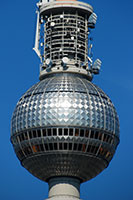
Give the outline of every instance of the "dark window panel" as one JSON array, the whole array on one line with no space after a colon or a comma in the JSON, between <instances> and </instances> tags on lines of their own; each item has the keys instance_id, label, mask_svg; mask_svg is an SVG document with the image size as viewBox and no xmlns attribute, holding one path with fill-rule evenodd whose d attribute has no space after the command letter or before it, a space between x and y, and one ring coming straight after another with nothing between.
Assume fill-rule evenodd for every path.
<instances>
[{"instance_id":1,"label":"dark window panel","mask_svg":"<svg viewBox=\"0 0 133 200\"><path fill-rule=\"evenodd\" d=\"M46 134L46 129L43 129L43 135L45 138Z\"/></svg>"},{"instance_id":2,"label":"dark window panel","mask_svg":"<svg viewBox=\"0 0 133 200\"><path fill-rule=\"evenodd\" d=\"M72 136L73 136L73 129L71 127L69 130L69 135Z\"/></svg>"},{"instance_id":3,"label":"dark window panel","mask_svg":"<svg viewBox=\"0 0 133 200\"><path fill-rule=\"evenodd\" d=\"M43 144L40 144L40 147L41 151L45 151L44 150Z\"/></svg>"},{"instance_id":4,"label":"dark window panel","mask_svg":"<svg viewBox=\"0 0 133 200\"><path fill-rule=\"evenodd\" d=\"M83 144L83 146L82 151L85 152L86 148L86 144Z\"/></svg>"},{"instance_id":5,"label":"dark window panel","mask_svg":"<svg viewBox=\"0 0 133 200\"><path fill-rule=\"evenodd\" d=\"M85 133L85 137L88 137L89 135L89 130L86 130Z\"/></svg>"},{"instance_id":6,"label":"dark window panel","mask_svg":"<svg viewBox=\"0 0 133 200\"><path fill-rule=\"evenodd\" d=\"M90 138L94 138L94 132L95 131L91 130Z\"/></svg>"},{"instance_id":7,"label":"dark window panel","mask_svg":"<svg viewBox=\"0 0 133 200\"><path fill-rule=\"evenodd\" d=\"M64 129L64 135L67 136L68 134L68 129Z\"/></svg>"},{"instance_id":8,"label":"dark window panel","mask_svg":"<svg viewBox=\"0 0 133 200\"><path fill-rule=\"evenodd\" d=\"M53 136L56 136L57 134L57 129L55 128L53 128Z\"/></svg>"},{"instance_id":9,"label":"dark window panel","mask_svg":"<svg viewBox=\"0 0 133 200\"><path fill-rule=\"evenodd\" d=\"M67 150L67 145L69 144L65 143L64 144L64 150Z\"/></svg>"},{"instance_id":10,"label":"dark window panel","mask_svg":"<svg viewBox=\"0 0 133 200\"><path fill-rule=\"evenodd\" d=\"M63 143L59 143L59 150L62 150L63 149L62 144Z\"/></svg>"},{"instance_id":11,"label":"dark window panel","mask_svg":"<svg viewBox=\"0 0 133 200\"><path fill-rule=\"evenodd\" d=\"M48 151L48 144L46 143L44 144L46 151Z\"/></svg>"},{"instance_id":12,"label":"dark window panel","mask_svg":"<svg viewBox=\"0 0 133 200\"><path fill-rule=\"evenodd\" d=\"M26 140L28 140L28 135L26 131L24 134L25 141Z\"/></svg>"},{"instance_id":13,"label":"dark window panel","mask_svg":"<svg viewBox=\"0 0 133 200\"><path fill-rule=\"evenodd\" d=\"M81 129L80 132L80 137L84 137L84 129Z\"/></svg>"},{"instance_id":14,"label":"dark window panel","mask_svg":"<svg viewBox=\"0 0 133 200\"><path fill-rule=\"evenodd\" d=\"M88 145L87 150L88 153L90 153L91 147L91 145Z\"/></svg>"},{"instance_id":15,"label":"dark window panel","mask_svg":"<svg viewBox=\"0 0 133 200\"><path fill-rule=\"evenodd\" d=\"M34 138L37 137L36 130L33 130L33 136Z\"/></svg>"},{"instance_id":16,"label":"dark window panel","mask_svg":"<svg viewBox=\"0 0 133 200\"><path fill-rule=\"evenodd\" d=\"M41 137L41 130L37 130L38 137Z\"/></svg>"},{"instance_id":17,"label":"dark window panel","mask_svg":"<svg viewBox=\"0 0 133 200\"><path fill-rule=\"evenodd\" d=\"M59 132L60 137L62 134L62 129L60 127Z\"/></svg>"},{"instance_id":18,"label":"dark window panel","mask_svg":"<svg viewBox=\"0 0 133 200\"><path fill-rule=\"evenodd\" d=\"M82 151L82 144L79 144L78 147L78 151Z\"/></svg>"},{"instance_id":19,"label":"dark window panel","mask_svg":"<svg viewBox=\"0 0 133 200\"><path fill-rule=\"evenodd\" d=\"M69 150L72 150L72 143L69 143Z\"/></svg>"},{"instance_id":20,"label":"dark window panel","mask_svg":"<svg viewBox=\"0 0 133 200\"><path fill-rule=\"evenodd\" d=\"M32 132L31 131L27 132L29 133L29 137L31 140L32 136Z\"/></svg>"},{"instance_id":21,"label":"dark window panel","mask_svg":"<svg viewBox=\"0 0 133 200\"><path fill-rule=\"evenodd\" d=\"M99 133L97 130L95 133L95 139L98 139Z\"/></svg>"},{"instance_id":22,"label":"dark window panel","mask_svg":"<svg viewBox=\"0 0 133 200\"><path fill-rule=\"evenodd\" d=\"M49 137L50 136L53 135L51 133L51 129L47 129L47 133Z\"/></svg>"},{"instance_id":23,"label":"dark window panel","mask_svg":"<svg viewBox=\"0 0 133 200\"><path fill-rule=\"evenodd\" d=\"M77 143L74 143L74 149L72 149L76 151L77 149Z\"/></svg>"},{"instance_id":24,"label":"dark window panel","mask_svg":"<svg viewBox=\"0 0 133 200\"><path fill-rule=\"evenodd\" d=\"M54 143L54 150L58 150L57 145L57 143Z\"/></svg>"},{"instance_id":25,"label":"dark window panel","mask_svg":"<svg viewBox=\"0 0 133 200\"><path fill-rule=\"evenodd\" d=\"M53 150L53 143L49 143L49 149L52 150Z\"/></svg>"},{"instance_id":26,"label":"dark window panel","mask_svg":"<svg viewBox=\"0 0 133 200\"><path fill-rule=\"evenodd\" d=\"M102 135L103 135L100 131L99 133L99 140L102 140Z\"/></svg>"},{"instance_id":27,"label":"dark window panel","mask_svg":"<svg viewBox=\"0 0 133 200\"><path fill-rule=\"evenodd\" d=\"M75 129L75 136L79 136L79 129Z\"/></svg>"}]
</instances>

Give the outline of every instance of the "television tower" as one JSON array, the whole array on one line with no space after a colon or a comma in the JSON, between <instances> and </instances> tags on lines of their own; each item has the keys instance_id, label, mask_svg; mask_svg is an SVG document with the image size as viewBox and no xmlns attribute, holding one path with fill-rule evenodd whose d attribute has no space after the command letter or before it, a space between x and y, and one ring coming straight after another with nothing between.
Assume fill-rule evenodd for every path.
<instances>
[{"instance_id":1,"label":"television tower","mask_svg":"<svg viewBox=\"0 0 133 200\"><path fill-rule=\"evenodd\" d=\"M76 200L80 199L80 184L95 177L108 166L113 157L119 142L119 120L114 106L108 96L98 87L92 83L93 75L98 74L101 66L101 61L97 58L94 62L92 53L93 41L91 33L95 27L97 16L93 11L92 5L74 0L40 0L37 4L37 19L35 43L34 49L41 61L40 66L40 82L32 86L19 100L14 111L11 122L11 139L15 152L23 167L36 177L49 183L49 195L48 200Z\"/></svg>"}]
</instances>

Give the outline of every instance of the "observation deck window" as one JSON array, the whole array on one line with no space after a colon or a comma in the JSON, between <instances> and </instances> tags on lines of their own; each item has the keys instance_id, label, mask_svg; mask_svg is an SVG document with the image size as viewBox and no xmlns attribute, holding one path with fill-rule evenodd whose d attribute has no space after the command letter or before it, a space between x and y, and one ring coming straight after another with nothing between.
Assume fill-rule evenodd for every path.
<instances>
[{"instance_id":1,"label":"observation deck window","mask_svg":"<svg viewBox=\"0 0 133 200\"><path fill-rule=\"evenodd\" d=\"M84 129L81 129L80 132L80 137L84 137Z\"/></svg>"},{"instance_id":2,"label":"observation deck window","mask_svg":"<svg viewBox=\"0 0 133 200\"><path fill-rule=\"evenodd\" d=\"M79 129L75 129L75 136L79 136Z\"/></svg>"},{"instance_id":3,"label":"observation deck window","mask_svg":"<svg viewBox=\"0 0 133 200\"><path fill-rule=\"evenodd\" d=\"M50 136L52 135L51 129L47 129L47 135Z\"/></svg>"},{"instance_id":4,"label":"observation deck window","mask_svg":"<svg viewBox=\"0 0 133 200\"><path fill-rule=\"evenodd\" d=\"M72 150L72 143L69 143L69 150Z\"/></svg>"},{"instance_id":5,"label":"observation deck window","mask_svg":"<svg viewBox=\"0 0 133 200\"><path fill-rule=\"evenodd\" d=\"M68 129L64 129L64 135L67 136L68 134Z\"/></svg>"},{"instance_id":6,"label":"observation deck window","mask_svg":"<svg viewBox=\"0 0 133 200\"><path fill-rule=\"evenodd\" d=\"M57 129L55 127L53 130L53 136L56 136L57 134Z\"/></svg>"},{"instance_id":7,"label":"observation deck window","mask_svg":"<svg viewBox=\"0 0 133 200\"><path fill-rule=\"evenodd\" d=\"M73 136L73 129L70 128L69 131L69 135L72 136Z\"/></svg>"}]
</instances>

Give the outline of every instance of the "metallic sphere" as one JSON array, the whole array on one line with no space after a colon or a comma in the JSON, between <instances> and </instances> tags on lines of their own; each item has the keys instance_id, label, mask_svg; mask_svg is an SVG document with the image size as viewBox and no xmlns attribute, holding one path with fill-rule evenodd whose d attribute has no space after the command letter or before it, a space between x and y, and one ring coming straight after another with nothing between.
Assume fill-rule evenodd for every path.
<instances>
[{"instance_id":1,"label":"metallic sphere","mask_svg":"<svg viewBox=\"0 0 133 200\"><path fill-rule=\"evenodd\" d=\"M108 96L99 88L86 79L88 77L80 74L66 73L59 73L57 74L49 74L41 81L30 88L22 97L18 102L12 117L11 126L11 139L17 156L24 167L35 176L42 180L47 181L52 177L61 176L70 176L79 178L82 183L94 177L107 167L114 154L118 144L119 144L119 120L114 106Z\"/></svg>"}]
</instances>

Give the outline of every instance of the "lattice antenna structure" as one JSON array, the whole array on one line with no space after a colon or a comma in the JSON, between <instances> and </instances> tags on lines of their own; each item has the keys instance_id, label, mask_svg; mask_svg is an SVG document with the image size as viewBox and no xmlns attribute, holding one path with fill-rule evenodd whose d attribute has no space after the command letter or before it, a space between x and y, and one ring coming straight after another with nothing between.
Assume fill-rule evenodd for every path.
<instances>
[{"instance_id":1,"label":"lattice antenna structure","mask_svg":"<svg viewBox=\"0 0 133 200\"><path fill-rule=\"evenodd\" d=\"M37 5L37 20L36 31L35 44L34 48L33 48L39 57L41 61L40 68L40 80L46 73L59 72L63 71L66 72L71 72L78 73L87 74L90 80L92 79L92 75L97 73L93 72L92 45L92 38L89 36L92 28L94 30L97 19L97 15L93 12L93 8L89 5L85 3L76 1L40 1ZM89 49L88 48L88 37L91 42ZM89 55L87 54L89 50ZM99 68L96 70L99 71Z\"/></svg>"}]
</instances>

